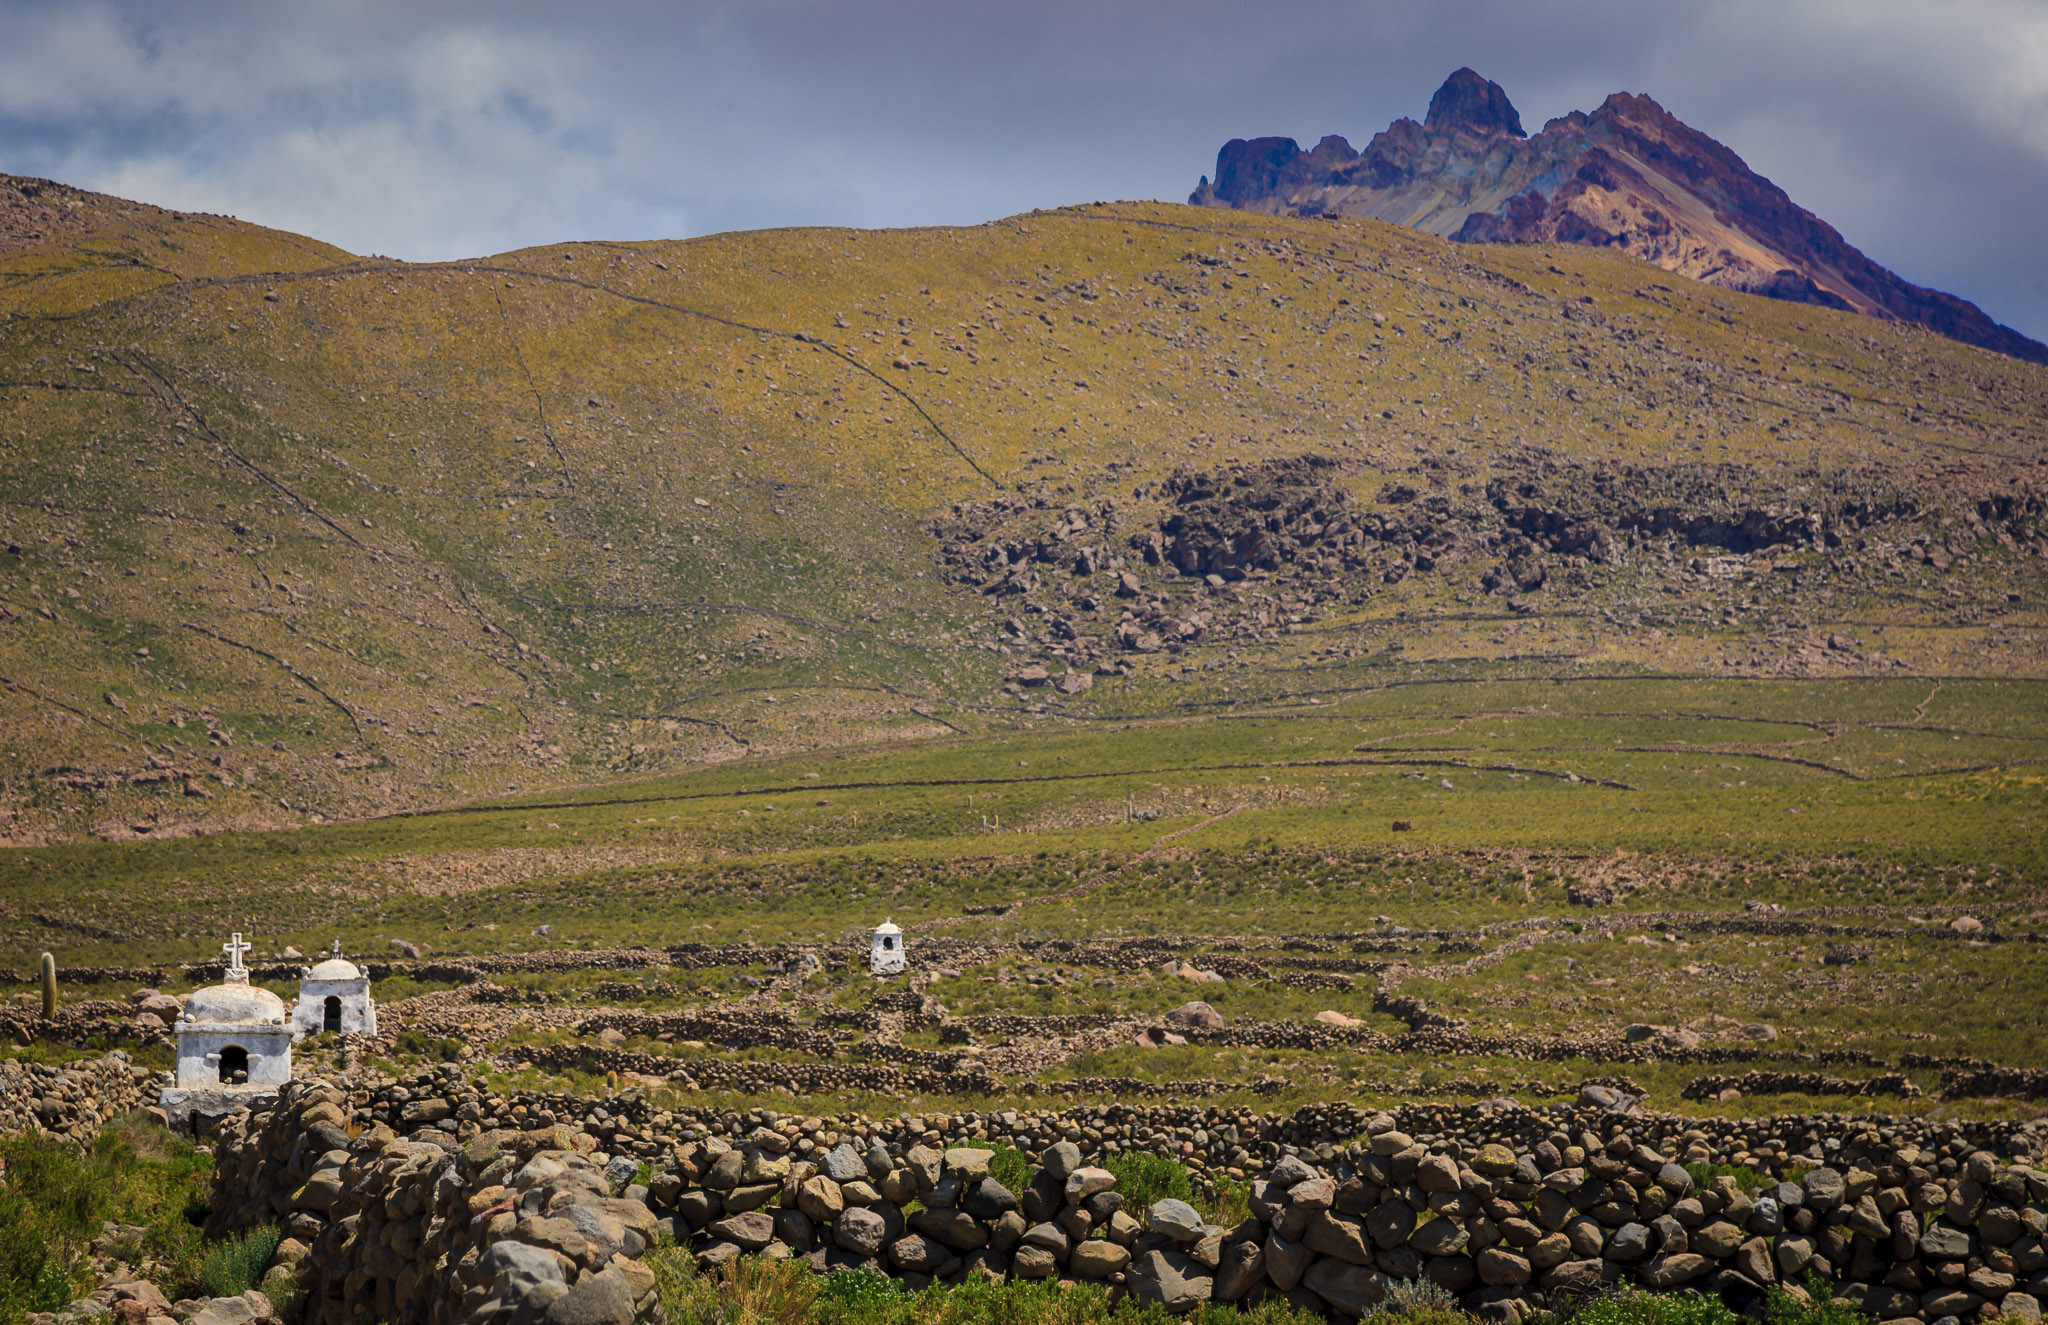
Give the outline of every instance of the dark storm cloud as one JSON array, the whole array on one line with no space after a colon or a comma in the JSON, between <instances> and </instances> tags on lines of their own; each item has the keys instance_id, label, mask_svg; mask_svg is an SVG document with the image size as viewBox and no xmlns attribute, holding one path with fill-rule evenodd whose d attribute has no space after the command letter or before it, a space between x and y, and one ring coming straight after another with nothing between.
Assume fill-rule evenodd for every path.
<instances>
[{"instance_id":1,"label":"dark storm cloud","mask_svg":"<svg viewBox=\"0 0 2048 1325\"><path fill-rule=\"evenodd\" d=\"M1621 89L1646 93L1729 146L1873 256L1913 280L1962 293L2031 335L2048 336L2048 262L2037 234L2048 195L2048 7L2030 0L1736 0L1712 5L1572 2L1217 4L1209 0L976 4L952 0L754 0L750 3L444 4L366 0L347 5L0 2L0 166L171 205L232 213L365 251L436 259L572 238L637 238L789 224L889 225L974 222L1035 207L1102 198L1182 198L1230 136L1345 134L1358 146L1397 115L1419 116L1443 75L1466 63L1504 84L1530 127Z\"/></svg>"}]
</instances>

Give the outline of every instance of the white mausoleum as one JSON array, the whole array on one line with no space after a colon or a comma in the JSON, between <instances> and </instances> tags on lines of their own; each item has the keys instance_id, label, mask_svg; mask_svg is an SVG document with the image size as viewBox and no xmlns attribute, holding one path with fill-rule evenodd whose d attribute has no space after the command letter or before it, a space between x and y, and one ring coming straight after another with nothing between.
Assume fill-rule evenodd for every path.
<instances>
[{"instance_id":1,"label":"white mausoleum","mask_svg":"<svg viewBox=\"0 0 2048 1325\"><path fill-rule=\"evenodd\" d=\"M902 973L906 967L902 930L886 918L882 925L877 927L873 934L870 959L871 973L878 975Z\"/></svg>"},{"instance_id":2,"label":"white mausoleum","mask_svg":"<svg viewBox=\"0 0 2048 1325\"><path fill-rule=\"evenodd\" d=\"M200 989L189 996L177 1024L178 1060L174 1085L164 1091L160 1100L174 1131L196 1136L231 1111L273 1101L278 1087L292 1078L291 1048L295 1033L282 998L251 983L242 957L251 947L237 932L223 949L230 959L221 984Z\"/></svg>"},{"instance_id":3,"label":"white mausoleum","mask_svg":"<svg viewBox=\"0 0 2048 1325\"><path fill-rule=\"evenodd\" d=\"M368 974L341 956L340 941L336 939L327 958L301 971L299 999L294 1012L294 1039L328 1032L376 1035L376 1010L371 997Z\"/></svg>"}]
</instances>

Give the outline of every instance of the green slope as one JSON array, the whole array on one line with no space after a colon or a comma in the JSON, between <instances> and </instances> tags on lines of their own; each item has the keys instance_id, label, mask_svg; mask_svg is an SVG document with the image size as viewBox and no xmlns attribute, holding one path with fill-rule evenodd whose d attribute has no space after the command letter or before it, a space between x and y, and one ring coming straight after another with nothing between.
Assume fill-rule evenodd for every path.
<instances>
[{"instance_id":1,"label":"green slope","mask_svg":"<svg viewBox=\"0 0 2048 1325\"><path fill-rule=\"evenodd\" d=\"M1410 675L2038 676L2042 651L2041 468L2048 372L1893 325L1693 286L1632 261L1582 249L1460 247L1375 222L1304 222L1144 203L1065 209L962 230L759 232L674 242L560 245L449 265L359 259L294 236L99 199L73 232L0 253L0 751L7 763L0 835L14 844L280 825L684 771L713 761L1180 713L1198 687L1216 709L1251 699L1251 678L1340 658ZM1171 555L1175 515L1224 536L1270 522L1270 566L1215 586L1145 557L1146 540ZM1034 663L1050 685L1003 682Z\"/></svg>"}]
</instances>

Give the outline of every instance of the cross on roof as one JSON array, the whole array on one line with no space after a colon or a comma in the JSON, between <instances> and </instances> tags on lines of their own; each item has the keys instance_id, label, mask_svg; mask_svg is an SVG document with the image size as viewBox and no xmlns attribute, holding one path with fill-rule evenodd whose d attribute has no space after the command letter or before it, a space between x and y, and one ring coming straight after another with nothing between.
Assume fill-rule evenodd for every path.
<instances>
[{"instance_id":1,"label":"cross on roof","mask_svg":"<svg viewBox=\"0 0 2048 1325\"><path fill-rule=\"evenodd\" d=\"M242 958L243 954L252 950L253 945L244 940L241 932L233 932L232 939L221 947L230 960L225 974L231 980L239 978L246 979L246 970Z\"/></svg>"},{"instance_id":2,"label":"cross on roof","mask_svg":"<svg viewBox=\"0 0 2048 1325\"><path fill-rule=\"evenodd\" d=\"M340 958L342 955L342 949L340 941L337 936L332 943L330 955L335 958Z\"/></svg>"}]
</instances>

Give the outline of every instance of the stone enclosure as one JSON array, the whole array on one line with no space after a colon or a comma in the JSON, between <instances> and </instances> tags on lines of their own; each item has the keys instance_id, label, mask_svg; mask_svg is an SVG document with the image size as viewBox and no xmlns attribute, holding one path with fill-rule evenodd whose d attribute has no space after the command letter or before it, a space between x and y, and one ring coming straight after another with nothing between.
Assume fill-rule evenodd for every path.
<instances>
[{"instance_id":1,"label":"stone enclosure","mask_svg":"<svg viewBox=\"0 0 2048 1325\"><path fill-rule=\"evenodd\" d=\"M1510 1324L1557 1297L1619 1284L1708 1290L1746 1307L1774 1284L1815 1285L1886 1320L2035 1320L2048 1289L2048 1176L2037 1165L2048 1145L2042 1124L1950 1123L1829 1115L1726 1122L1612 1112L1591 1101L1554 1108L1414 1108L1369 1116L1339 1105L1280 1115L1165 1105L864 1118L658 1108L643 1098L492 1094L450 1068L371 1090L295 1081L271 1111L232 1116L218 1132L214 1232L279 1220L291 1234L308 1297L308 1324L652 1319L656 1301L645 1253L666 1237L687 1245L707 1268L746 1255L806 1258L817 1270L873 1269L915 1286L981 1277L1092 1279L1182 1312L1210 1300L1250 1304L1274 1294L1342 1320L1366 1313L1397 1280L1430 1280L1485 1319ZM1103 1162L1139 1150L1180 1157L1213 1193L1243 1172L1242 1215L1217 1226L1181 1200L1131 1204ZM1007 1187L990 1170L999 1143L1031 1156L1036 1174Z\"/></svg>"}]
</instances>

